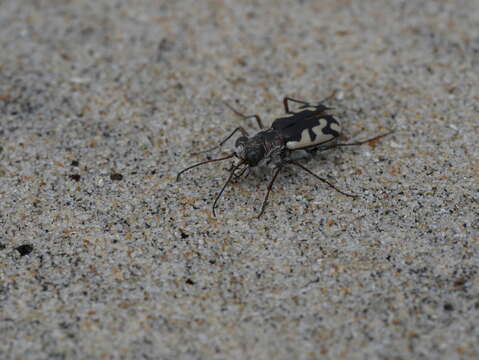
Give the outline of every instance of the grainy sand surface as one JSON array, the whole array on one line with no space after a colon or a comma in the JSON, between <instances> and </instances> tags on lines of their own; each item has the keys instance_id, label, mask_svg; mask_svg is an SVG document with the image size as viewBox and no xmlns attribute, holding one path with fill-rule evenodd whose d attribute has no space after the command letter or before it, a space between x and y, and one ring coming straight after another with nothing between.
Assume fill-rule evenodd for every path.
<instances>
[{"instance_id":1,"label":"grainy sand surface","mask_svg":"<svg viewBox=\"0 0 479 360\"><path fill-rule=\"evenodd\" d=\"M30 1L0 0L0 359L479 359L479 1L260 1L48 0ZM347 198L295 168L282 173L275 184L265 215L255 220L271 174L253 174L228 187L213 219L210 205L228 175L228 162L197 167L176 183L176 172L206 157L188 154L214 145L240 124L254 134L255 121L244 122L222 104L225 100L247 114L259 114L267 125L283 113L281 101L285 95L316 102L337 90L337 97L329 102L344 127L343 141L368 138L393 128L397 132L372 144L322 153L304 164L340 188L359 195L358 199ZM226 155L234 141L210 156Z\"/></svg>"}]
</instances>

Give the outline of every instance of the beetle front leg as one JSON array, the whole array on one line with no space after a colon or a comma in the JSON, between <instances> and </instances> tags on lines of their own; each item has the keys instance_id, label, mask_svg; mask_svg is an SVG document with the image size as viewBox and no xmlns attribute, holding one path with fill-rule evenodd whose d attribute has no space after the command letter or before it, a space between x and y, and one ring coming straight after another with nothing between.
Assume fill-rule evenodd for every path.
<instances>
[{"instance_id":1,"label":"beetle front leg","mask_svg":"<svg viewBox=\"0 0 479 360\"><path fill-rule=\"evenodd\" d=\"M230 170L230 174L227 180L220 191L217 195L213 203L212 208L212 212L214 217L216 217L216 214L215 209L218 202L224 191L228 185L232 180L235 175L235 171L244 163L241 162L235 166Z\"/></svg>"},{"instance_id":2,"label":"beetle front leg","mask_svg":"<svg viewBox=\"0 0 479 360\"><path fill-rule=\"evenodd\" d=\"M273 185L281 169L281 165L280 167L278 167L271 180L267 188L267 192L264 198L262 205L261 210L257 217L258 218L260 218L262 215L264 213L268 198L271 191Z\"/></svg>"}]
</instances>

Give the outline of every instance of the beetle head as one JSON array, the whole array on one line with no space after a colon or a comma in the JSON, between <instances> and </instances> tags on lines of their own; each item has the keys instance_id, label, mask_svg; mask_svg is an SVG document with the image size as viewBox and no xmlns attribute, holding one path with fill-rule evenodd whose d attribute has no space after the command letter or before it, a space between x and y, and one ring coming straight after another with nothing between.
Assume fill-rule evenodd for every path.
<instances>
[{"instance_id":1,"label":"beetle head","mask_svg":"<svg viewBox=\"0 0 479 360\"><path fill-rule=\"evenodd\" d=\"M265 154L265 150L263 146L258 142L245 136L242 136L237 139L236 143L236 147L235 154L246 164L251 167L254 167L258 165L260 161L264 158Z\"/></svg>"}]
</instances>

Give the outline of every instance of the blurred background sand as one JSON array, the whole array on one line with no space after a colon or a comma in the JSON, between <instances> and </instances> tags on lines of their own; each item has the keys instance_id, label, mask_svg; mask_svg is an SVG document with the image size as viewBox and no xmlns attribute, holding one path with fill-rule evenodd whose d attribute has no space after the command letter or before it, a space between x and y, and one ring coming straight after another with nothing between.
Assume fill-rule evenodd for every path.
<instances>
[{"instance_id":1,"label":"blurred background sand","mask_svg":"<svg viewBox=\"0 0 479 360\"><path fill-rule=\"evenodd\" d=\"M479 178L478 122L479 46L479 1L152 1L25 1L3 0L0 7L0 359L347 359L478 358L479 327ZM269 175L249 176L230 187L219 205L217 218L210 217L211 202L227 176L227 163L198 167L177 183L174 176L180 169L203 158L188 154L215 144L242 122L221 103L226 100L247 114L258 113L266 124L283 113L281 98L286 95L315 102L335 91L341 96L330 103L344 127L344 139L364 139L394 128L397 133L369 146L337 150L316 157L306 166L343 189L361 195L353 201L294 169L279 176L264 217L256 220ZM242 124L251 132L257 131L253 122Z\"/></svg>"}]
</instances>

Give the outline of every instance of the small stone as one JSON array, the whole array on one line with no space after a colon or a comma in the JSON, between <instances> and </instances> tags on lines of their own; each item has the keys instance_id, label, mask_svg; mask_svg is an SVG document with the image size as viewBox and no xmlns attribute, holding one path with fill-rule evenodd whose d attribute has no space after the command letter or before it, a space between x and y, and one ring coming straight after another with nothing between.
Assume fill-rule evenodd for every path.
<instances>
[{"instance_id":1,"label":"small stone","mask_svg":"<svg viewBox=\"0 0 479 360\"><path fill-rule=\"evenodd\" d=\"M110 179L113 181L119 181L123 180L123 175L119 173L114 173L110 175Z\"/></svg>"},{"instance_id":2,"label":"small stone","mask_svg":"<svg viewBox=\"0 0 479 360\"><path fill-rule=\"evenodd\" d=\"M20 254L21 256L25 256L30 254L33 250L33 246L30 244L25 244L17 247L16 249Z\"/></svg>"}]
</instances>

